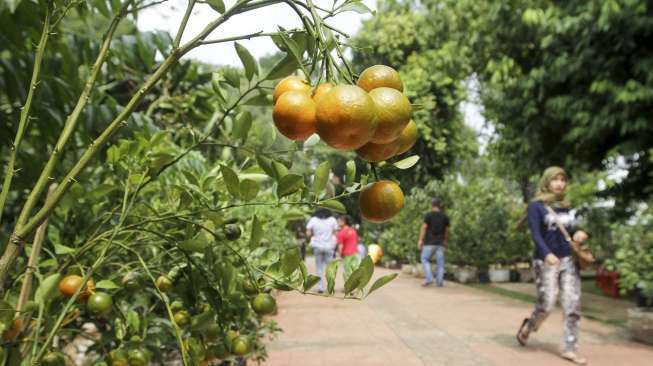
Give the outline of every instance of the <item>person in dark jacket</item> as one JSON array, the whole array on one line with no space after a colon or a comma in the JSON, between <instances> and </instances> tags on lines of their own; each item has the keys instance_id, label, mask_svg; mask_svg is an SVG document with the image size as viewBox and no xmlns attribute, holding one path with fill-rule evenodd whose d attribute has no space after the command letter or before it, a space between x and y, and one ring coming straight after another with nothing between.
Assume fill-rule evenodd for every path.
<instances>
[{"instance_id":1,"label":"person in dark jacket","mask_svg":"<svg viewBox=\"0 0 653 366\"><path fill-rule=\"evenodd\" d=\"M559 293L564 315L564 335L561 357L578 364L586 364L587 360L577 354L577 346L579 329L581 285L580 276L572 255L572 249L558 225L563 225L575 242L584 242L588 236L584 231L575 230L576 221L575 214L565 196L567 181L567 175L561 167L549 167L544 172L539 182L536 197L528 206L527 218L534 246L534 256L533 265L537 290L537 301L530 317L525 319L517 334L517 341L525 347L531 331L535 333L554 307Z\"/></svg>"}]
</instances>

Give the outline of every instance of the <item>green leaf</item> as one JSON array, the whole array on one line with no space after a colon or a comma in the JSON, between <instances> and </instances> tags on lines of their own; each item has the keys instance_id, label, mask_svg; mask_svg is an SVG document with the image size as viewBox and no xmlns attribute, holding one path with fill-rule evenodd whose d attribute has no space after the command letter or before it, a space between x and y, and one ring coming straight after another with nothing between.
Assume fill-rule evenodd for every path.
<instances>
[{"instance_id":1,"label":"green leaf","mask_svg":"<svg viewBox=\"0 0 653 366\"><path fill-rule=\"evenodd\" d=\"M183 241L178 243L178 247L183 250L194 252L203 252L209 243L201 236L197 236L197 237Z\"/></svg>"},{"instance_id":2,"label":"green leaf","mask_svg":"<svg viewBox=\"0 0 653 366\"><path fill-rule=\"evenodd\" d=\"M300 261L299 264L300 271L303 279L306 280L308 276L308 270L304 262L302 261Z\"/></svg>"},{"instance_id":3,"label":"green leaf","mask_svg":"<svg viewBox=\"0 0 653 366\"><path fill-rule=\"evenodd\" d=\"M394 273L392 274L386 275L376 280L367 293L366 296L368 296L374 291L385 285L395 279L398 275L398 273Z\"/></svg>"},{"instance_id":4,"label":"green leaf","mask_svg":"<svg viewBox=\"0 0 653 366\"><path fill-rule=\"evenodd\" d=\"M235 42L234 45L237 53L245 69L246 76L248 80L252 80L253 75L258 75L259 71L258 69L258 65L256 61L249 51L243 46L237 42Z\"/></svg>"},{"instance_id":5,"label":"green leaf","mask_svg":"<svg viewBox=\"0 0 653 366\"><path fill-rule=\"evenodd\" d=\"M281 269L285 276L290 276L294 272L295 272L298 267L301 260L300 255L298 248L291 248L293 249L287 250L282 260Z\"/></svg>"},{"instance_id":6,"label":"green leaf","mask_svg":"<svg viewBox=\"0 0 653 366\"><path fill-rule=\"evenodd\" d=\"M365 256L358 268L357 271L361 271L361 273L358 286L356 287L359 289L363 289L369 282L372 277L374 270L374 264L370 256Z\"/></svg>"},{"instance_id":7,"label":"green leaf","mask_svg":"<svg viewBox=\"0 0 653 366\"><path fill-rule=\"evenodd\" d=\"M246 111L239 115L239 117L235 120L234 125L232 132L234 138L241 140L244 143L247 139L247 137L252 125L252 114Z\"/></svg>"},{"instance_id":8,"label":"green leaf","mask_svg":"<svg viewBox=\"0 0 653 366\"><path fill-rule=\"evenodd\" d=\"M344 286L345 292L345 294L349 294L353 292L354 290L358 288L360 282L361 274L360 268L351 273L351 274L347 280L346 281Z\"/></svg>"},{"instance_id":9,"label":"green leaf","mask_svg":"<svg viewBox=\"0 0 653 366\"><path fill-rule=\"evenodd\" d=\"M57 293L58 284L63 276L59 273L55 273L45 278L40 284L35 293L34 300L38 303L44 303L53 298Z\"/></svg>"},{"instance_id":10,"label":"green leaf","mask_svg":"<svg viewBox=\"0 0 653 366\"><path fill-rule=\"evenodd\" d=\"M320 281L320 277L315 275L309 274L303 284L303 289L304 291L308 291Z\"/></svg>"},{"instance_id":11,"label":"green leaf","mask_svg":"<svg viewBox=\"0 0 653 366\"><path fill-rule=\"evenodd\" d=\"M243 200L247 202L255 199L259 191L259 184L255 181L251 179L245 179L240 182L240 195Z\"/></svg>"},{"instance_id":12,"label":"green leaf","mask_svg":"<svg viewBox=\"0 0 653 366\"><path fill-rule=\"evenodd\" d=\"M236 173L230 168L224 165L221 165L221 171L226 187L228 191L234 198L238 198L240 194L240 190L239 179Z\"/></svg>"},{"instance_id":13,"label":"green leaf","mask_svg":"<svg viewBox=\"0 0 653 366\"><path fill-rule=\"evenodd\" d=\"M356 166L355 162L350 160L346 164L346 171L345 182L347 186L351 186L355 183L356 171Z\"/></svg>"},{"instance_id":14,"label":"green leaf","mask_svg":"<svg viewBox=\"0 0 653 366\"><path fill-rule=\"evenodd\" d=\"M371 9L370 9L361 1L353 1L348 3L341 8L341 12L353 11L357 13L362 14L372 13Z\"/></svg>"},{"instance_id":15,"label":"green leaf","mask_svg":"<svg viewBox=\"0 0 653 366\"><path fill-rule=\"evenodd\" d=\"M273 164L272 160L260 154L256 154L256 160L259 167L269 176L275 179L277 179L276 172L274 168L273 169Z\"/></svg>"},{"instance_id":16,"label":"green leaf","mask_svg":"<svg viewBox=\"0 0 653 366\"><path fill-rule=\"evenodd\" d=\"M276 180L280 180L288 174L288 168L283 164L277 161L272 161L272 167L274 171L274 176Z\"/></svg>"},{"instance_id":17,"label":"green leaf","mask_svg":"<svg viewBox=\"0 0 653 366\"><path fill-rule=\"evenodd\" d=\"M240 83L241 77L237 69L231 68L225 68L224 71L224 76L228 84L232 86L237 89L240 88Z\"/></svg>"},{"instance_id":18,"label":"green leaf","mask_svg":"<svg viewBox=\"0 0 653 366\"><path fill-rule=\"evenodd\" d=\"M291 194L297 191L303 186L304 182L304 177L300 175L296 174L287 174L280 179L277 188L277 197L282 198Z\"/></svg>"},{"instance_id":19,"label":"green leaf","mask_svg":"<svg viewBox=\"0 0 653 366\"><path fill-rule=\"evenodd\" d=\"M61 244L56 244L55 242L54 246L56 255L57 254L60 255L74 253L75 251L76 250L72 248Z\"/></svg>"},{"instance_id":20,"label":"green leaf","mask_svg":"<svg viewBox=\"0 0 653 366\"><path fill-rule=\"evenodd\" d=\"M326 187L329 178L330 168L330 163L327 161L325 161L320 164L316 170L314 177L313 186L313 191L318 198L323 191Z\"/></svg>"},{"instance_id":21,"label":"green leaf","mask_svg":"<svg viewBox=\"0 0 653 366\"><path fill-rule=\"evenodd\" d=\"M285 57L272 67L272 68L268 73L265 78L267 80L274 80L282 78L287 76L293 73L297 69L299 65L296 60L292 55L288 55Z\"/></svg>"},{"instance_id":22,"label":"green leaf","mask_svg":"<svg viewBox=\"0 0 653 366\"><path fill-rule=\"evenodd\" d=\"M259 220L256 214L253 218L252 222L250 240L250 248L256 247L260 243L263 233L263 229L262 224Z\"/></svg>"},{"instance_id":23,"label":"green leaf","mask_svg":"<svg viewBox=\"0 0 653 366\"><path fill-rule=\"evenodd\" d=\"M311 135L303 144L303 147L306 148L312 147L320 142L320 138L318 134L314 133L316 134Z\"/></svg>"},{"instance_id":24,"label":"green leaf","mask_svg":"<svg viewBox=\"0 0 653 366\"><path fill-rule=\"evenodd\" d=\"M301 65L304 53L304 49L300 49L299 45L285 33L281 32L279 34L283 43L286 47L286 48L295 59L297 64L297 65Z\"/></svg>"},{"instance_id":25,"label":"green leaf","mask_svg":"<svg viewBox=\"0 0 653 366\"><path fill-rule=\"evenodd\" d=\"M110 280L101 280L96 285L95 284L96 288L109 289L115 289L120 287L112 281Z\"/></svg>"},{"instance_id":26,"label":"green leaf","mask_svg":"<svg viewBox=\"0 0 653 366\"><path fill-rule=\"evenodd\" d=\"M326 271L327 289L327 293L329 294L333 294L335 289L335 279L337 272L339 261L335 260L332 260L327 266Z\"/></svg>"},{"instance_id":27,"label":"green leaf","mask_svg":"<svg viewBox=\"0 0 653 366\"><path fill-rule=\"evenodd\" d=\"M396 168L404 170L412 167L420 160L419 156L415 155L408 157L392 164L392 166L396 167Z\"/></svg>"},{"instance_id":28,"label":"green leaf","mask_svg":"<svg viewBox=\"0 0 653 366\"><path fill-rule=\"evenodd\" d=\"M131 328L133 332L137 334L140 333L140 318L138 313L134 310L129 310L126 315L126 321L127 327Z\"/></svg>"},{"instance_id":29,"label":"green leaf","mask_svg":"<svg viewBox=\"0 0 653 366\"><path fill-rule=\"evenodd\" d=\"M257 106L268 106L272 105L272 103L268 96L268 94L262 93L259 94L246 100L243 104L244 105Z\"/></svg>"},{"instance_id":30,"label":"green leaf","mask_svg":"<svg viewBox=\"0 0 653 366\"><path fill-rule=\"evenodd\" d=\"M331 200L320 201L318 204L319 207L323 207L338 213L346 214L347 213L347 209L346 208L342 203L335 199L329 199Z\"/></svg>"},{"instance_id":31,"label":"green leaf","mask_svg":"<svg viewBox=\"0 0 653 366\"><path fill-rule=\"evenodd\" d=\"M212 8L219 13L222 14L225 12L225 5L223 1L221 0L206 0L206 1L211 7Z\"/></svg>"},{"instance_id":32,"label":"green leaf","mask_svg":"<svg viewBox=\"0 0 653 366\"><path fill-rule=\"evenodd\" d=\"M190 322L191 326L190 327L191 331L202 331L208 328L209 325L211 325L215 315L213 311L206 311L192 317Z\"/></svg>"}]
</instances>

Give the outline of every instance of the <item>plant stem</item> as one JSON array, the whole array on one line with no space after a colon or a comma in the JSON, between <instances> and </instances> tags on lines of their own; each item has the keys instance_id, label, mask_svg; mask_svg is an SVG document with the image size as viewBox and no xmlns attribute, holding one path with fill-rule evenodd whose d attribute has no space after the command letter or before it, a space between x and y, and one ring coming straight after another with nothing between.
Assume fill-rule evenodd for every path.
<instances>
[{"instance_id":1,"label":"plant stem","mask_svg":"<svg viewBox=\"0 0 653 366\"><path fill-rule=\"evenodd\" d=\"M178 30L173 44L175 48L179 47L181 40L183 34L186 27L191 14L193 8L195 4L195 0L189 0L184 16L181 22Z\"/></svg>"},{"instance_id":2,"label":"plant stem","mask_svg":"<svg viewBox=\"0 0 653 366\"><path fill-rule=\"evenodd\" d=\"M42 244L47 228L48 222L47 218L39 227L36 232L33 242L31 253L28 262L20 294L17 301L16 310L17 314L21 312L31 293L33 275L37 267ZM48 196L50 196L56 187L56 183L54 183L50 186Z\"/></svg>"},{"instance_id":3,"label":"plant stem","mask_svg":"<svg viewBox=\"0 0 653 366\"><path fill-rule=\"evenodd\" d=\"M112 38L120 22L125 15L126 9L134 0L128 0L119 13L113 19L109 27L95 62L91 69L91 73L79 98L75 107L67 119L63 129L53 150L48 160L35 185L31 191L20 213L16 226L16 232L26 222L38 200L46 186L47 182L51 179L51 175L59 161L59 157L72 134L77 124L79 118L89 99L90 94L101 71L102 66L108 54Z\"/></svg>"},{"instance_id":4,"label":"plant stem","mask_svg":"<svg viewBox=\"0 0 653 366\"><path fill-rule=\"evenodd\" d=\"M15 138L11 147L9 161L6 167L5 175L0 196L0 224L2 221L2 215L14 174L14 170L18 149L22 139L23 135L28 123L29 114L31 107L34 94L37 88L42 62L50 32L50 9L48 6L46 13L42 33L36 51L32 75L27 97L25 103L22 108L18 127Z\"/></svg>"}]
</instances>

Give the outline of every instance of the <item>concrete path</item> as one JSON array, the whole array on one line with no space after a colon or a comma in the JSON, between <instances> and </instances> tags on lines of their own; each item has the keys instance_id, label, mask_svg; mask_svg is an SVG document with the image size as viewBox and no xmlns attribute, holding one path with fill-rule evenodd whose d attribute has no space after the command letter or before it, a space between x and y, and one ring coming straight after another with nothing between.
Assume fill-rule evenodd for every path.
<instances>
[{"instance_id":1,"label":"concrete path","mask_svg":"<svg viewBox=\"0 0 653 366\"><path fill-rule=\"evenodd\" d=\"M279 314L274 318L285 331L270 345L267 366L329 366L333 365L382 366L443 365L516 365L541 366L572 365L556 356L562 335L562 316L559 309L554 312L525 349L517 345L514 336L521 320L532 311L529 304L449 282L442 288L421 288L419 279L402 274L394 281L363 301L345 300L281 292L278 297ZM624 329L586 319L581 322L581 353L589 359L591 365L653 365L653 347L628 341ZM393 272L376 267L375 278ZM306 264L312 269L313 260L309 259ZM342 289L342 282L335 287Z\"/></svg>"}]
</instances>

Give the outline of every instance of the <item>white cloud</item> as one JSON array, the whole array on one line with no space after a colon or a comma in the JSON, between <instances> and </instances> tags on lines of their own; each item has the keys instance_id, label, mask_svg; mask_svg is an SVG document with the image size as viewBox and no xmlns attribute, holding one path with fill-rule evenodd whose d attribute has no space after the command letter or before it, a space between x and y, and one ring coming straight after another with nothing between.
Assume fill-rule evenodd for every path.
<instances>
[{"instance_id":1,"label":"white cloud","mask_svg":"<svg viewBox=\"0 0 653 366\"><path fill-rule=\"evenodd\" d=\"M234 16L210 35L207 39L216 39L249 34L260 31L269 32L276 31L281 26L288 29L301 27L301 23L296 14L285 4L278 4ZM165 3L145 10L139 15L138 24L139 29L143 31L156 30L166 30L174 37L185 11L187 2L182 0L170 0ZM206 45L191 51L187 57L218 65L241 65L232 43ZM190 39L198 33L211 21L217 17L218 13L205 4L196 4L193 13L182 38L182 42ZM351 35L355 34L360 27L363 20L369 18L369 14L363 15L353 12L346 12L326 21L331 25ZM276 52L277 48L268 36L249 40L239 41L257 58ZM326 8L331 8L333 0L314 0L315 5ZM376 0L362 0L371 10L376 10ZM227 7L235 3L235 0L226 0Z\"/></svg>"}]
</instances>

